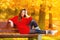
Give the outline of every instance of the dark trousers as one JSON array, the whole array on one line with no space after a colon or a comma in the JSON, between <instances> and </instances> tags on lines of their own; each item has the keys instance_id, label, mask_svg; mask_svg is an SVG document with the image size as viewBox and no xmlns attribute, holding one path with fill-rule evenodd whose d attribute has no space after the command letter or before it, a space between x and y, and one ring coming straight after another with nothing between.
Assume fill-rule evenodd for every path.
<instances>
[{"instance_id":1,"label":"dark trousers","mask_svg":"<svg viewBox=\"0 0 60 40\"><path fill-rule=\"evenodd\" d=\"M32 29L30 30L30 34L46 34L46 31L44 30Z\"/></svg>"}]
</instances>

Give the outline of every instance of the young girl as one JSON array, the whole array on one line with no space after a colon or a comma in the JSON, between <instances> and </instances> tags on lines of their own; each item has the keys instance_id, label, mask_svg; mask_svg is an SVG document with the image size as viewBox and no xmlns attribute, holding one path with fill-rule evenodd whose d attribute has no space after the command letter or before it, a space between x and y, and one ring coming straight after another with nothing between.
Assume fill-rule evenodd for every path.
<instances>
[{"instance_id":1,"label":"young girl","mask_svg":"<svg viewBox=\"0 0 60 40\"><path fill-rule=\"evenodd\" d=\"M26 9L22 9L19 14L18 16L14 16L14 17L8 20L12 28L13 27L14 27L15 24L20 34L26 34L33 33L36 34L34 33L43 34L54 34L58 31L56 30L40 30L37 24L32 18L31 16L28 16L27 11ZM34 29L31 28L34 26Z\"/></svg>"}]
</instances>

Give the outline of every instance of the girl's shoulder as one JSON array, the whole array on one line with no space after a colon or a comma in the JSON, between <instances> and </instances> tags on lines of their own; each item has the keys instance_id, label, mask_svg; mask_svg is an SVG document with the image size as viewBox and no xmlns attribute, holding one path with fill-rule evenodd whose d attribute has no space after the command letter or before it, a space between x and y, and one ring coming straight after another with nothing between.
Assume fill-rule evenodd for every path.
<instances>
[{"instance_id":1,"label":"girl's shoulder","mask_svg":"<svg viewBox=\"0 0 60 40\"><path fill-rule=\"evenodd\" d=\"M18 18L18 16L15 16L11 18L8 20L13 20Z\"/></svg>"},{"instance_id":2,"label":"girl's shoulder","mask_svg":"<svg viewBox=\"0 0 60 40\"><path fill-rule=\"evenodd\" d=\"M32 20L32 17L30 16L29 15L28 20Z\"/></svg>"}]
</instances>

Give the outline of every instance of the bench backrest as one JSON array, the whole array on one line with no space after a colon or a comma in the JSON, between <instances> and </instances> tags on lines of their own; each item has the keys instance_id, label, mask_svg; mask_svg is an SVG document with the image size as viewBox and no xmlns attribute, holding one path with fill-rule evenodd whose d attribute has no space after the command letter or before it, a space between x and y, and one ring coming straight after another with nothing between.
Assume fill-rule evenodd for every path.
<instances>
[{"instance_id":1,"label":"bench backrest","mask_svg":"<svg viewBox=\"0 0 60 40\"><path fill-rule=\"evenodd\" d=\"M3 32L18 32L17 28L13 28L9 26L8 27L7 29L7 22L0 22L0 33Z\"/></svg>"}]
</instances>

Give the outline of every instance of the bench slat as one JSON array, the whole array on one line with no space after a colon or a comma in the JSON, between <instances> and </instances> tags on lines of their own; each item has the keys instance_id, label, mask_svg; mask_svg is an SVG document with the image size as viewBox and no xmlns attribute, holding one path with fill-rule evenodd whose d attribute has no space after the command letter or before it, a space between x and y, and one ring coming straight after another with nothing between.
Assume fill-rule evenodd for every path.
<instances>
[{"instance_id":1,"label":"bench slat","mask_svg":"<svg viewBox=\"0 0 60 40\"><path fill-rule=\"evenodd\" d=\"M37 34L25 34L13 33L0 33L0 38L28 38L37 37L39 35Z\"/></svg>"}]
</instances>

